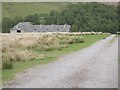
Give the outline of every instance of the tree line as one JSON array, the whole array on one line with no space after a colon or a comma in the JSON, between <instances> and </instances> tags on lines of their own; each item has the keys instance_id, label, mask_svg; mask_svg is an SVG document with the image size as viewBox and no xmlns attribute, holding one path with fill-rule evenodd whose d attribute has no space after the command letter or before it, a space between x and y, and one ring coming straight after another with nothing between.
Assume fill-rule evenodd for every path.
<instances>
[{"instance_id":1,"label":"tree line","mask_svg":"<svg viewBox=\"0 0 120 90\"><path fill-rule=\"evenodd\" d=\"M15 25L20 22L24 22L28 21L32 23L33 24L45 24L45 25L49 24L49 25L53 24L60 25L67 24L71 25L71 32L77 32L94 31L99 32L99 31L103 32L116 33L118 29L118 8L115 6L110 6L98 3L92 2L90 3L72 3L68 5L68 7L60 12L53 10L48 14L38 14L30 15L23 17L17 16L12 20L8 18L7 17L3 18L3 32L9 32L11 28Z\"/></svg>"}]
</instances>

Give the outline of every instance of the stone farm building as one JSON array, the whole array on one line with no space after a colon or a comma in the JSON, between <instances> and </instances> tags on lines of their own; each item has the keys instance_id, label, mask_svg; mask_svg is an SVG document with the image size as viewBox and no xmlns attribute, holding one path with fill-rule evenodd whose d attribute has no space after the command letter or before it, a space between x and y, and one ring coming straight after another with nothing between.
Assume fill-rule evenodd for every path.
<instances>
[{"instance_id":1,"label":"stone farm building","mask_svg":"<svg viewBox=\"0 0 120 90\"><path fill-rule=\"evenodd\" d=\"M18 33L31 32L70 32L70 30L71 26L69 25L33 25L29 22L21 22L19 23L10 30L11 33Z\"/></svg>"}]
</instances>

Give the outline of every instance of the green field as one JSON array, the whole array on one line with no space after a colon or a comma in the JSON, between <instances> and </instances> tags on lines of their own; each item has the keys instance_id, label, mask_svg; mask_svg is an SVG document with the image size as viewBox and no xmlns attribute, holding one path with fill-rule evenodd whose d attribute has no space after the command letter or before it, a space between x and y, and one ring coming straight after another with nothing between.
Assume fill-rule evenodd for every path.
<instances>
[{"instance_id":1,"label":"green field","mask_svg":"<svg viewBox=\"0 0 120 90\"><path fill-rule=\"evenodd\" d=\"M46 2L48 3L36 2L31 2L33 3L29 2L17 2L19 3L15 2L3 2L2 6L3 16L4 17L12 18L12 19L16 16L22 16L23 17L28 15L37 14L49 13L51 10L55 10L59 12L62 11L62 10L67 8L68 3L61 3L53 2L55 3Z\"/></svg>"},{"instance_id":2,"label":"green field","mask_svg":"<svg viewBox=\"0 0 120 90\"><path fill-rule=\"evenodd\" d=\"M34 53L41 54L41 53L47 55L45 56L49 56L48 57L42 60L40 60L36 59L28 62L18 61L13 64L14 66L14 68L12 69L3 69L2 72L2 77L3 83L4 83L9 80L11 79L17 74L24 71L26 69L32 67L36 65L42 64L46 64L50 62L52 62L56 60L57 60L57 58L61 55L69 54L69 53L80 50L91 45L97 41L102 39L110 35L104 34L101 35L83 35L85 42L83 43L72 44L67 47L68 48L63 48L62 50L58 50L46 51L42 51L42 52L36 49L33 50Z\"/></svg>"}]
</instances>

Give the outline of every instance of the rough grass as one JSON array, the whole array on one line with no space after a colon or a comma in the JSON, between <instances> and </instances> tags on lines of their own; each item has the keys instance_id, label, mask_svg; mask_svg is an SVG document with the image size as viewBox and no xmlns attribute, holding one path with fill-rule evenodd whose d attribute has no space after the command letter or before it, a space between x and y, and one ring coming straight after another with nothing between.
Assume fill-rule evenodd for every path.
<instances>
[{"instance_id":1,"label":"rough grass","mask_svg":"<svg viewBox=\"0 0 120 90\"><path fill-rule=\"evenodd\" d=\"M116 39L117 35L115 35L114 38L113 37L110 41L110 43L113 43Z\"/></svg>"},{"instance_id":2,"label":"rough grass","mask_svg":"<svg viewBox=\"0 0 120 90\"><path fill-rule=\"evenodd\" d=\"M12 64L13 64L13 68L11 69L3 69L3 82L4 82L13 78L16 74L17 73L18 73L25 70L26 69L33 66L40 64L45 64L55 60L57 60L55 59L61 55L73 52L74 51L76 51L84 48L89 46L94 43L98 40L102 39L104 37L110 36L106 34L96 35L68 35L64 34L66 35L60 35L62 34L56 35L56 34L51 36L47 35L43 35L43 37L45 36L45 38L48 37L46 38L51 37L55 37L52 39L56 39L57 38L64 41L62 45L63 45L62 48L48 49L50 50L43 49L39 49L39 47L37 46L33 48L29 48L26 46L23 45L22 47L14 47L15 51L19 49L23 51L25 50L26 51L25 47L26 48L28 48L27 50L27 53L24 53L26 58L27 59L21 59L22 58L24 58L24 55L18 57L21 58L18 60L19 59L13 59ZM79 40L77 39L76 38L79 38L79 36L81 41L81 36L83 40L84 38L84 43L79 42L77 41L75 42L74 40ZM9 49L10 51L12 47L13 49L12 44L10 48L8 48L8 50L3 52L3 54L7 54L5 55L9 54L7 53ZM71 38L72 36L72 38L71 41L72 39L74 43L68 43L68 37ZM28 51L32 52L32 55L35 57L31 59L30 58L29 53ZM28 37L29 36L25 36L27 37L22 39L28 40L32 38L27 39ZM38 37L37 34L36 35L32 35L32 37ZM14 53L10 53L13 54L10 56L14 55ZM17 40L19 43L18 39L14 39ZM64 46L65 43L67 46ZM40 55L40 58L37 57ZM61 45L60 41L59 44L60 45ZM9 38L9 35L5 35L8 36ZM11 42L10 40L7 41ZM38 34L38 35L42 36L39 34ZM74 38L73 37L77 37L75 38ZM52 41L54 40L49 40ZM6 44L5 41L4 43ZM3 59L6 60L8 59ZM19 36L18 34L17 36ZM65 38L65 42L64 40ZM56 43L55 41L54 43ZM45 42L44 44L46 44ZM28 56L26 56L27 54ZM67 41L67 44L66 43ZM48 46L48 43L47 44Z\"/></svg>"},{"instance_id":3,"label":"rough grass","mask_svg":"<svg viewBox=\"0 0 120 90\"><path fill-rule=\"evenodd\" d=\"M43 54L37 54L32 51L34 49L36 49L42 52L43 51L61 50L64 48L68 47L69 44L79 43L83 43L84 41L84 40L81 36L65 34L64 35L62 34L33 34L10 34L6 35L3 35L2 37L3 42L2 51L3 69L12 69L13 67L12 63L16 62L17 61L23 61L25 62L31 60L38 59L40 60L45 58L47 57Z\"/></svg>"}]
</instances>

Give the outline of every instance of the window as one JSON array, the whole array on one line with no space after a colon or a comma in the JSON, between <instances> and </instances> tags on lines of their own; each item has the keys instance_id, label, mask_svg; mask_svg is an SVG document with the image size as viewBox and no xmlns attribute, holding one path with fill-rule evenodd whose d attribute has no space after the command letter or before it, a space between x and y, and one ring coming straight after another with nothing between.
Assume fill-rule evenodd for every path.
<instances>
[{"instance_id":1,"label":"window","mask_svg":"<svg viewBox=\"0 0 120 90\"><path fill-rule=\"evenodd\" d=\"M35 28L34 30L36 30Z\"/></svg>"},{"instance_id":2,"label":"window","mask_svg":"<svg viewBox=\"0 0 120 90\"><path fill-rule=\"evenodd\" d=\"M58 28L57 30L59 30Z\"/></svg>"}]
</instances>

